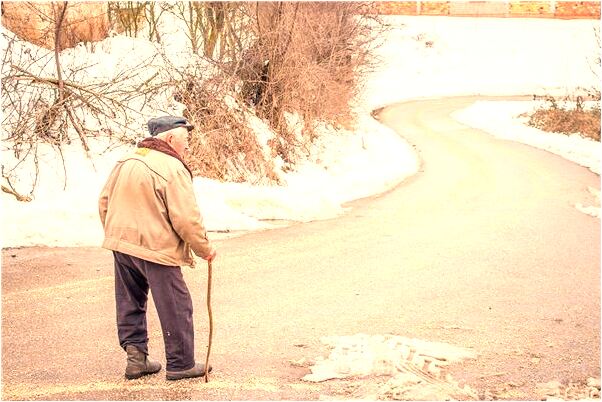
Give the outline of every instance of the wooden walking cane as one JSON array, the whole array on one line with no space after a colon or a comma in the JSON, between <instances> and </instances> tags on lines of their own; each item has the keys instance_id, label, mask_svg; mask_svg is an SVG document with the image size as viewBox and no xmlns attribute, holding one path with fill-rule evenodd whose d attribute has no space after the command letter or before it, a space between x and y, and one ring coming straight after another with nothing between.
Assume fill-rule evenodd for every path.
<instances>
[{"instance_id":1,"label":"wooden walking cane","mask_svg":"<svg viewBox=\"0 0 602 402\"><path fill-rule=\"evenodd\" d=\"M209 363L209 357L211 349L212 343L213 324L213 320L211 306L211 292L212 270L212 262L210 259L208 262L208 268L207 291L207 304L209 320L209 335L208 348L206 357L205 368L205 382L208 383Z\"/></svg>"}]
</instances>

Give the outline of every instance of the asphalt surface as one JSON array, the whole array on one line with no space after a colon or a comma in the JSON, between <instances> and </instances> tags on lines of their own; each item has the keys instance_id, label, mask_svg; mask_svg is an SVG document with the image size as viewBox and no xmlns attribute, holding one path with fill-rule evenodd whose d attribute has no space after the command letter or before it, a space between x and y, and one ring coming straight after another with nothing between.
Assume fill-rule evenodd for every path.
<instances>
[{"instance_id":1,"label":"asphalt surface","mask_svg":"<svg viewBox=\"0 0 602 402\"><path fill-rule=\"evenodd\" d=\"M290 360L311 359L329 353L319 337L335 335L392 334L474 348L480 357L456 366L449 373L465 381L484 395L488 392L506 399L534 399L537 383L556 380L566 384L600 376L600 220L577 211L574 203L593 204L588 186L600 189L600 178L588 170L549 153L520 144L499 140L455 122L448 114L473 102L476 98L413 101L385 109L379 117L415 146L422 162L420 172L384 195L354 202L341 218L297 225L218 241L219 255L214 264L212 303L215 327L211 358L214 371L208 384L199 379L167 383L163 373L132 381L124 380L125 354L119 347L116 336L111 253L99 248L26 248L2 250L2 400L227 399L318 399L322 396L341 395L342 382L307 383L300 380L310 369L291 365ZM196 270L183 270L194 301L197 358L204 362L208 331L205 299L206 269L202 263ZM162 335L152 300L148 312L151 355L164 362Z\"/></svg>"}]
</instances>

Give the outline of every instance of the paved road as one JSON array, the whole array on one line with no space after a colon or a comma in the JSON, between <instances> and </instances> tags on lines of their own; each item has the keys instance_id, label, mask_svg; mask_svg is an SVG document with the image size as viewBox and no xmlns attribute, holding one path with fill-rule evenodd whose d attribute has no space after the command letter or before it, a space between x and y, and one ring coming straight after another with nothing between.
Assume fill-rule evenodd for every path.
<instances>
[{"instance_id":1,"label":"paved road","mask_svg":"<svg viewBox=\"0 0 602 402\"><path fill-rule=\"evenodd\" d=\"M216 369L208 385L201 380L167 383L162 374L128 382L122 379L125 359L117 344L114 322L112 259L107 251L96 248L31 248L2 250L2 398L10 399L317 399L322 395L341 395L342 382L306 383L299 380L309 369L290 365L290 361L328 354L319 337L331 335L394 334L474 348L480 357L455 367L451 373L483 393L488 390L511 399L534 398L536 383L558 380L566 384L600 376L600 221L575 210L574 203L592 203L587 187L600 187L599 177L579 166L548 153L524 145L498 140L453 121L448 114L475 101L474 97L404 103L384 110L380 118L416 146L422 161L420 172L387 194L356 202L344 217L251 234L218 242L220 257L215 263L213 305L216 326L211 360ZM184 271L194 298L197 356L203 360L206 346L205 269ZM149 309L150 349L154 356L164 359L159 323L152 303ZM512 383L511 393L500 394Z\"/></svg>"}]
</instances>

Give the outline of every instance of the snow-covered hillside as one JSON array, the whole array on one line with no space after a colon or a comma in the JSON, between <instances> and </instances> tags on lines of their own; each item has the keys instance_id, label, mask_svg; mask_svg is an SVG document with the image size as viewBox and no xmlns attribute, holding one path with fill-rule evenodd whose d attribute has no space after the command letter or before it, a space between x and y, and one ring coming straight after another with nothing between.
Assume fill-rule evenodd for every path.
<instances>
[{"instance_id":1,"label":"snow-covered hillside","mask_svg":"<svg viewBox=\"0 0 602 402\"><path fill-rule=\"evenodd\" d=\"M478 94L495 95L543 94L563 95L599 85L592 69L599 50L593 31L598 22L585 20L507 19L428 17L386 17L392 28L379 51L382 61L380 69L366 78L366 90L356 103L361 116L354 132L323 126L322 135L294 172L279 172L286 184L282 186L255 186L237 183L223 183L199 177L195 179L195 190L210 231L242 231L271 228L274 224L265 220L307 221L332 217L342 213L343 202L386 191L417 171L417 160L412 148L399 136L370 117L370 110L392 103L417 98ZM66 190L62 163L50 150L40 161L40 180L35 199L28 203L18 202L8 194L0 194L2 247L41 245L56 246L98 246L102 240L102 231L97 214L97 197L112 165L129 148L124 146L106 152L106 143L91 143L95 157L92 162L84 157L78 144L67 146L64 153L68 173ZM110 38L96 45L94 53L82 46L64 52L65 64L94 59L99 61L94 74L107 76L118 63L131 63L153 55L153 45L142 40L119 36ZM512 139L533 144L532 137L555 138L523 125L517 116L533 108L532 102L510 107L500 102L487 105L487 115L495 115L498 119L483 119L483 107L469 108L460 115L462 121L494 133L504 124L518 134ZM562 143L563 152L574 155L573 148L591 148L593 152L582 152L585 166L600 166L600 144L573 136ZM177 105L166 102L154 104L157 111L176 111ZM3 164L13 157L3 141L1 153ZM137 124L143 138L145 117L141 116ZM181 44L173 31L169 41ZM175 47L169 51L184 51Z\"/></svg>"}]
</instances>

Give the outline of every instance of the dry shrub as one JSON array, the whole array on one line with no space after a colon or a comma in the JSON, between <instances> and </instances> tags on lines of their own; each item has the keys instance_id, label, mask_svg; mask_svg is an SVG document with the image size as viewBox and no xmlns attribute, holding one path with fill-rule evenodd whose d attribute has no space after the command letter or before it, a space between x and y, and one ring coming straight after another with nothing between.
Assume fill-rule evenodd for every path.
<instances>
[{"instance_id":1,"label":"dry shrub","mask_svg":"<svg viewBox=\"0 0 602 402\"><path fill-rule=\"evenodd\" d=\"M366 25L365 3L339 2L259 2L247 5L249 17L253 22L254 42L247 48L242 61L236 65L235 73L243 82L241 94L245 101L254 106L258 115L268 121L279 135L279 141L274 141L275 151L287 162L294 163L296 151L299 147L298 139L286 122L285 113L298 113L305 123L304 133L309 141L314 139L313 124L321 120L334 124L349 123L353 118L349 104L359 88L359 77L370 64L370 45L374 37L373 27Z\"/></svg>"},{"instance_id":2,"label":"dry shrub","mask_svg":"<svg viewBox=\"0 0 602 402\"><path fill-rule=\"evenodd\" d=\"M336 125L351 124L353 118L349 104L359 88L359 77L370 67L371 47L378 25L368 25L367 3L273 2L243 3L179 3L173 12L186 23L188 37L194 53L201 53L218 67L220 79L215 79L213 83L189 73L183 75L178 93L191 119L202 126L203 139L192 150L197 160L192 162L203 175L220 179L243 180L245 173L275 181L276 177L244 122L244 116L224 103L224 94L230 94L249 107L275 131L277 137L269 142L273 156L279 155L285 162L285 168L292 168L300 151L315 138L314 126L323 121ZM300 137L296 128L290 127L286 117L288 113L298 114L304 126Z\"/></svg>"},{"instance_id":3,"label":"dry shrub","mask_svg":"<svg viewBox=\"0 0 602 402\"><path fill-rule=\"evenodd\" d=\"M223 181L246 182L257 184L277 183L279 179L274 170L273 162L264 155L261 145L257 141L256 133L251 130L247 121L248 111L246 113L229 93L227 82L221 74L201 80L199 79L202 69L198 68L196 70L183 72L178 81L175 99L187 106L184 115L195 127L191 134L190 149L187 161L194 174Z\"/></svg>"},{"instance_id":4,"label":"dry shrub","mask_svg":"<svg viewBox=\"0 0 602 402\"><path fill-rule=\"evenodd\" d=\"M581 91L581 95L575 96L569 96L564 99L562 104L555 98L551 96L543 96L547 104L534 112L529 118L528 125L550 132L562 133L567 135L577 133L593 139L600 142L601 132L600 115L600 107L601 95L599 83L599 77L601 64L600 53L596 52L589 60L590 68L598 83L591 88ZM600 32L599 27L594 27L593 31L598 50L600 47ZM595 107L588 109L584 107L584 100L595 101ZM574 109L565 105L574 104ZM537 97L538 96L534 96L534 101Z\"/></svg>"},{"instance_id":5,"label":"dry shrub","mask_svg":"<svg viewBox=\"0 0 602 402\"><path fill-rule=\"evenodd\" d=\"M237 90L240 86L240 80L231 74L234 66L245 62L241 59L242 44L250 34L247 24L249 23L245 3L201 2L180 2L171 7L168 11L184 22L186 35L194 54L188 67L183 69L175 66L166 59L171 80L176 87L175 100L187 106L183 114L197 127L192 133L188 162L194 173L206 177L224 181L263 183L276 183L280 181L274 170L272 155L265 155L263 147L257 142L257 135L249 126L247 118L254 113L245 105L237 100Z\"/></svg>"},{"instance_id":6,"label":"dry shrub","mask_svg":"<svg viewBox=\"0 0 602 402\"><path fill-rule=\"evenodd\" d=\"M543 108L536 111L530 116L528 124L539 129L549 132L568 134L580 133L588 137L600 142L600 132L601 128L600 121L600 108L596 108L589 110L577 109L566 109L555 107L557 108Z\"/></svg>"},{"instance_id":7,"label":"dry shrub","mask_svg":"<svg viewBox=\"0 0 602 402\"><path fill-rule=\"evenodd\" d=\"M73 47L78 43L98 41L107 37L110 28L107 2L30 2L2 1L2 25L23 39L47 49L54 49L55 45L54 28L57 11L67 4L67 8L65 16L59 46L60 50Z\"/></svg>"}]
</instances>

